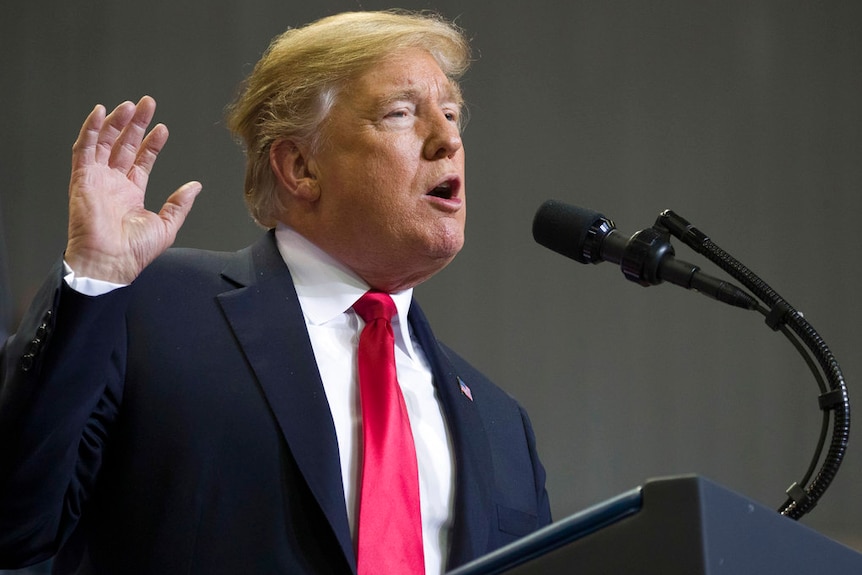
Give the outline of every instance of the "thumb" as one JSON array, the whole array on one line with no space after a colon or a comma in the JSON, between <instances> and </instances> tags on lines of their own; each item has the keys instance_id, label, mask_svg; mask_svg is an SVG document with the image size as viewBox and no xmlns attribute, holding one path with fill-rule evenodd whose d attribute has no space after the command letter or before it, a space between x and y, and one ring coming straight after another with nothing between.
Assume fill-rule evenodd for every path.
<instances>
[{"instance_id":1,"label":"thumb","mask_svg":"<svg viewBox=\"0 0 862 575\"><path fill-rule=\"evenodd\" d=\"M159 212L159 215L172 242L180 228L183 224L197 196L202 189L202 183L193 181L185 184L179 188L169 196Z\"/></svg>"}]
</instances>

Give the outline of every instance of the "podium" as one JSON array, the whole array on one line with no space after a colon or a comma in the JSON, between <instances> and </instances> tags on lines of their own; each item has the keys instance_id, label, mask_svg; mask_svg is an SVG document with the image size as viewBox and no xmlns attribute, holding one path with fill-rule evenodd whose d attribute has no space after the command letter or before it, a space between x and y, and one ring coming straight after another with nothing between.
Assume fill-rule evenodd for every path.
<instances>
[{"instance_id":1,"label":"podium","mask_svg":"<svg viewBox=\"0 0 862 575\"><path fill-rule=\"evenodd\" d=\"M765 575L770 574L793 575L851 574L862 573L862 555L787 517L699 476L680 476L646 481L644 485L546 527L528 536L448 573L448 575L537 574L547 575L576 573L580 575Z\"/></svg>"}]
</instances>

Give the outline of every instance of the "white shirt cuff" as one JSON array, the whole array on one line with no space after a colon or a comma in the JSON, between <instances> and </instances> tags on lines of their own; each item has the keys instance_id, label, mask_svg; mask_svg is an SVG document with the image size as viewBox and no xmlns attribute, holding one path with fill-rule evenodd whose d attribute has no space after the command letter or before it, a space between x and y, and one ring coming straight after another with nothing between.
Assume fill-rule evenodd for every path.
<instances>
[{"instance_id":1,"label":"white shirt cuff","mask_svg":"<svg viewBox=\"0 0 862 575\"><path fill-rule=\"evenodd\" d=\"M129 284L120 284L76 275L74 271L64 260L64 268L66 273L64 279L68 286L79 293L89 296L97 296L106 294L118 288L126 287Z\"/></svg>"}]
</instances>

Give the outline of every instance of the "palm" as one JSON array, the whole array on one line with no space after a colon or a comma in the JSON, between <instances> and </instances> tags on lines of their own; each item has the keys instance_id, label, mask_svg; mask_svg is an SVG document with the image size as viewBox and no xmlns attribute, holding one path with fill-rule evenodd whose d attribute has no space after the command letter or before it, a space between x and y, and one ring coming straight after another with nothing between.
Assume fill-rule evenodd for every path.
<instances>
[{"instance_id":1,"label":"palm","mask_svg":"<svg viewBox=\"0 0 862 575\"><path fill-rule=\"evenodd\" d=\"M157 214L144 208L145 191L150 171L168 136L167 129L162 125L156 125L147 135L146 131L155 109L155 102L146 96L135 106L129 103L122 104L105 118L103 108L97 107L86 120L73 149L72 174L70 184L70 208L69 231L66 260L78 274L119 283L129 283L154 259L172 243L200 188L199 183L191 182L175 191Z\"/></svg>"}]
</instances>

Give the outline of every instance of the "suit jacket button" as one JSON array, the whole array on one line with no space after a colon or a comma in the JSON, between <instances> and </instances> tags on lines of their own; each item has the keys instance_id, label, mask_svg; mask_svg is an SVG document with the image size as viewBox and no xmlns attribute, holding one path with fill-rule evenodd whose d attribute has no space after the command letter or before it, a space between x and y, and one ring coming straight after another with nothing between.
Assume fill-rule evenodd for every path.
<instances>
[{"instance_id":1,"label":"suit jacket button","mask_svg":"<svg viewBox=\"0 0 862 575\"><path fill-rule=\"evenodd\" d=\"M53 315L53 310L49 310L44 313L42 324L37 328L36 337L42 340L47 335L51 322Z\"/></svg>"},{"instance_id":2,"label":"suit jacket button","mask_svg":"<svg viewBox=\"0 0 862 575\"><path fill-rule=\"evenodd\" d=\"M21 367L22 371L27 372L31 370L33 366L35 357L34 354L28 352L22 357L21 362Z\"/></svg>"}]
</instances>

